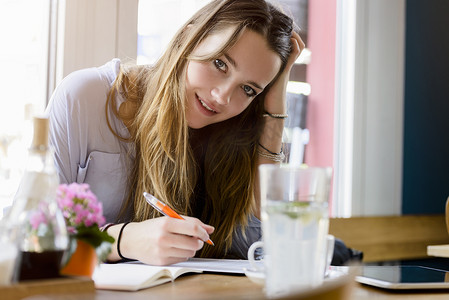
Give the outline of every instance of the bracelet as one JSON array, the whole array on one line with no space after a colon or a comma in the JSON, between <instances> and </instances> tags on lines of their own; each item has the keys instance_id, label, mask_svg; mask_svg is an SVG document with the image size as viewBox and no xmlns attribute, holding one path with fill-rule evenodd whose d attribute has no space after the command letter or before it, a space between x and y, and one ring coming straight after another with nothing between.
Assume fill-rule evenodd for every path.
<instances>
[{"instance_id":1,"label":"bracelet","mask_svg":"<svg viewBox=\"0 0 449 300\"><path fill-rule=\"evenodd\" d=\"M288 115L286 114L272 114L266 111L265 112L263 115L263 117L269 117L277 119L284 119L288 118Z\"/></svg>"},{"instance_id":2,"label":"bracelet","mask_svg":"<svg viewBox=\"0 0 449 300\"><path fill-rule=\"evenodd\" d=\"M108 232L106 231L112 226L117 224L114 223L108 223L106 224L100 228L100 231L104 232Z\"/></svg>"},{"instance_id":3,"label":"bracelet","mask_svg":"<svg viewBox=\"0 0 449 300\"><path fill-rule=\"evenodd\" d=\"M258 141L258 145L263 149L269 153L273 155L281 155L282 153L282 148L281 151L279 153L273 152L268 149L265 147L259 142Z\"/></svg>"},{"instance_id":4,"label":"bracelet","mask_svg":"<svg viewBox=\"0 0 449 300\"><path fill-rule=\"evenodd\" d=\"M122 235L124 228L131 222L127 222L123 224L120 230L117 241L117 252L120 258L121 258L125 260L129 260L129 259L123 256L122 255L120 251L120 243Z\"/></svg>"},{"instance_id":5,"label":"bracelet","mask_svg":"<svg viewBox=\"0 0 449 300\"><path fill-rule=\"evenodd\" d=\"M283 152L282 151L278 154L272 154L264 152L259 149L257 151L260 156L267 159L277 162L282 162L285 158L285 156Z\"/></svg>"}]
</instances>

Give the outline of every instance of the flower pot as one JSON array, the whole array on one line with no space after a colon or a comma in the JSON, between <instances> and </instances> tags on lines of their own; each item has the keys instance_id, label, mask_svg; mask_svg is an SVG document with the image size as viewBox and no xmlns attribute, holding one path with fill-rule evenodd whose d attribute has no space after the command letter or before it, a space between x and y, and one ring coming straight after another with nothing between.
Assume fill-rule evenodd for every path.
<instances>
[{"instance_id":1,"label":"flower pot","mask_svg":"<svg viewBox=\"0 0 449 300\"><path fill-rule=\"evenodd\" d=\"M97 264L97 257L95 249L90 245L83 241L77 239L77 244L76 249L65 266L61 269L60 273L63 275L79 276L92 277L94 271Z\"/></svg>"}]
</instances>

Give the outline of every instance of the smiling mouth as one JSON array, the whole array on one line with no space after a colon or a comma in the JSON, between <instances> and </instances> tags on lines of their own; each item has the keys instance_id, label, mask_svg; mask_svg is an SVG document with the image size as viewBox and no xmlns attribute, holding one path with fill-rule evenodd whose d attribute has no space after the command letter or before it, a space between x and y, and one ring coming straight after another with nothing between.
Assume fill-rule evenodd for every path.
<instances>
[{"instance_id":1,"label":"smiling mouth","mask_svg":"<svg viewBox=\"0 0 449 300\"><path fill-rule=\"evenodd\" d=\"M197 96L198 99L203 107L209 111L214 113L218 113L215 111L206 104L201 98Z\"/></svg>"}]
</instances>

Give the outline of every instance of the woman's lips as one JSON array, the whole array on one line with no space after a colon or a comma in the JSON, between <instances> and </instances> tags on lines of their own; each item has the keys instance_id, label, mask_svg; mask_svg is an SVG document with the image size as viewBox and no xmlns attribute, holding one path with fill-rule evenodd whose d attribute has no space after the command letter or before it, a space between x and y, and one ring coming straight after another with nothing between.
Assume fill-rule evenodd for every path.
<instances>
[{"instance_id":1,"label":"woman's lips","mask_svg":"<svg viewBox=\"0 0 449 300\"><path fill-rule=\"evenodd\" d=\"M199 105L203 112L204 111L208 115L212 115L217 113L214 109L209 106L197 95L196 96L196 97L198 101Z\"/></svg>"}]
</instances>

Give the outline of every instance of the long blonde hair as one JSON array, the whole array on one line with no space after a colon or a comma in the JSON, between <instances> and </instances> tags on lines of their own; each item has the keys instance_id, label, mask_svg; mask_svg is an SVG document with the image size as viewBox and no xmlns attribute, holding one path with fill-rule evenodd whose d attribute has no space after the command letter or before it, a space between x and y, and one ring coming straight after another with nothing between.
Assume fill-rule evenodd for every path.
<instances>
[{"instance_id":1,"label":"long blonde hair","mask_svg":"<svg viewBox=\"0 0 449 300\"><path fill-rule=\"evenodd\" d=\"M185 115L185 92L184 81L186 69L189 60L198 60L209 61L218 57L232 47L244 31L249 29L261 34L267 41L270 48L280 56L283 69L291 49L290 40L293 24L292 20L270 4L262 0L217 0L210 3L197 12L177 33L166 51L154 66L135 66L128 68L122 67L108 98L108 104L130 129L131 136L128 140L135 143L136 157L132 173L129 179L129 190L127 198L122 208L122 212L133 209L134 221L140 221L159 216L159 213L146 204L142 196L144 190L163 200L179 213L188 215L192 214L195 201L202 201L199 218L203 221L215 227L213 238L216 247L204 246L199 255L205 257L223 257L231 247L233 234L240 225L243 230L247 224L249 215L254 212L254 183L256 175L256 148L261 133L264 96L269 87L254 99L247 109L238 116L200 130L202 135L207 136L200 142L203 150L200 155L192 149L191 137L192 131L188 126ZM192 51L211 33L225 29L232 25L236 30L228 42L214 53L202 58L191 56ZM121 111L116 109L115 93L121 93L124 97L127 110ZM199 185L204 187L202 191L197 190Z\"/></svg>"}]
</instances>

